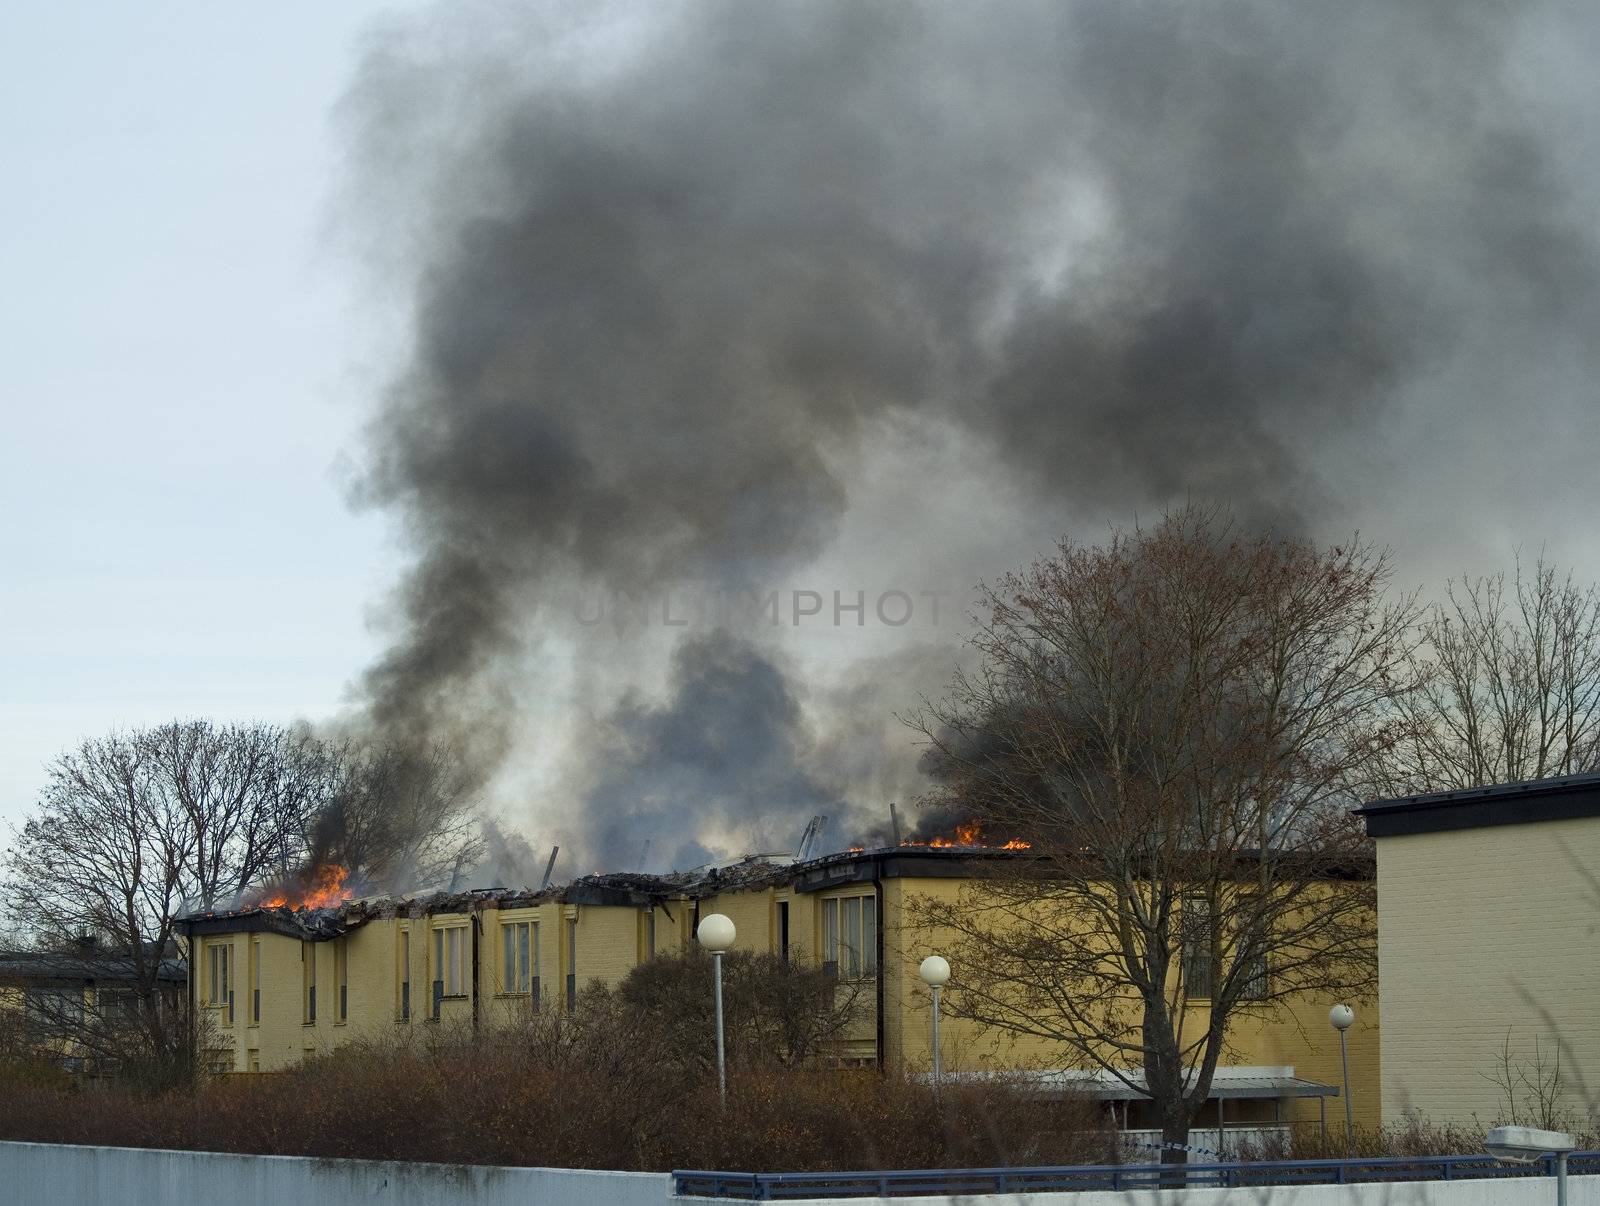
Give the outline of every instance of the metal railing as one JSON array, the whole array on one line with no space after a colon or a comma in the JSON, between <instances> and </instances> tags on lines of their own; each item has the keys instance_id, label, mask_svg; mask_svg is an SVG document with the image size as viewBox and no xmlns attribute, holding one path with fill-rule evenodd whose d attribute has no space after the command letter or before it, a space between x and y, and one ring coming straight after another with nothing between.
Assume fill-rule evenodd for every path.
<instances>
[{"instance_id":1,"label":"metal railing","mask_svg":"<svg viewBox=\"0 0 1600 1206\"><path fill-rule=\"evenodd\" d=\"M1283 1186L1306 1184L1354 1184L1372 1182L1441 1181L1555 1175L1554 1156L1528 1165L1505 1165L1487 1154L1419 1157L1242 1162L1176 1165L1149 1164L792 1173L747 1173L681 1170L674 1173L676 1193L683 1196L760 1201L826 1197L948 1195L1141 1188ZM1600 1150L1572 1154L1567 1162L1571 1175L1600 1174Z\"/></svg>"}]
</instances>

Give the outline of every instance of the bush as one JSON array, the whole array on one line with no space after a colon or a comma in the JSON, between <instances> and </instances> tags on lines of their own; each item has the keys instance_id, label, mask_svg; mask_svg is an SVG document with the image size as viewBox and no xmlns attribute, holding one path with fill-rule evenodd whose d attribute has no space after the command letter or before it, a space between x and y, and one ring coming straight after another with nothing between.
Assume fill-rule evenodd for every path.
<instances>
[{"instance_id":1,"label":"bush","mask_svg":"<svg viewBox=\"0 0 1600 1206\"><path fill-rule=\"evenodd\" d=\"M1087 1102L1045 1103L1016 1085L948 1086L938 1102L927 1084L898 1075L746 1061L730 1077L727 1113L721 1114L714 1074L640 1057L627 1032L594 1015L575 1021L557 1018L481 1037L433 1033L424 1043L355 1045L286 1073L216 1077L194 1088L147 1095L117 1089L89 1092L23 1080L9 1081L0 1095L0 1137L10 1139L316 1156L652 1170L680 1167L813 1170L1078 1162L1102 1158L1109 1144Z\"/></svg>"}]
</instances>

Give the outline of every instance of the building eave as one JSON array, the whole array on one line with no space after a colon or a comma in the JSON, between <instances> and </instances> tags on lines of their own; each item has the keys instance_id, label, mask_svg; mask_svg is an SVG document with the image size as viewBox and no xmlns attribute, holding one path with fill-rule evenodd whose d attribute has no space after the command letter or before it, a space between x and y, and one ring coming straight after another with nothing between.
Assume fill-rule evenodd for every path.
<instances>
[{"instance_id":1,"label":"building eave","mask_svg":"<svg viewBox=\"0 0 1600 1206\"><path fill-rule=\"evenodd\" d=\"M1588 774L1431 793L1373 801L1354 812L1364 819L1368 836L1376 839L1441 832L1600 817L1600 774Z\"/></svg>"}]
</instances>

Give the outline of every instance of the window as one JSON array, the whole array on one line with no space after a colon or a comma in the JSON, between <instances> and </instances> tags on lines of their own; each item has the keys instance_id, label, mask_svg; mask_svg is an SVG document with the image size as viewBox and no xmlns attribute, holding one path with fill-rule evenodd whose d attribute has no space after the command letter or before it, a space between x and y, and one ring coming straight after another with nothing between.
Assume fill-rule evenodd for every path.
<instances>
[{"instance_id":1,"label":"window","mask_svg":"<svg viewBox=\"0 0 1600 1206\"><path fill-rule=\"evenodd\" d=\"M646 961L653 959L656 951L656 916L655 911L653 907L645 909L643 916L642 957Z\"/></svg>"},{"instance_id":2,"label":"window","mask_svg":"<svg viewBox=\"0 0 1600 1206\"><path fill-rule=\"evenodd\" d=\"M577 977L576 972L577 950L577 918L568 918L567 923L567 938L568 972L566 979L566 1008L569 1013L575 1011Z\"/></svg>"},{"instance_id":3,"label":"window","mask_svg":"<svg viewBox=\"0 0 1600 1206\"><path fill-rule=\"evenodd\" d=\"M24 1004L25 1020L29 1034L38 1039L49 1039L75 1035L81 1030L84 1020L84 991L80 988L62 988L29 986L24 991Z\"/></svg>"},{"instance_id":4,"label":"window","mask_svg":"<svg viewBox=\"0 0 1600 1206\"><path fill-rule=\"evenodd\" d=\"M875 896L867 895L822 901L824 956L825 964L843 979L852 980L875 977L877 970L877 925Z\"/></svg>"},{"instance_id":5,"label":"window","mask_svg":"<svg viewBox=\"0 0 1600 1206\"><path fill-rule=\"evenodd\" d=\"M396 967L397 979L396 1015L398 1021L405 1022L410 1021L411 1005L410 946L410 932L408 927L401 927L397 933Z\"/></svg>"},{"instance_id":6,"label":"window","mask_svg":"<svg viewBox=\"0 0 1600 1206\"><path fill-rule=\"evenodd\" d=\"M1209 903L1205 897L1196 895L1184 898L1180 912L1181 974L1186 995L1192 999L1209 999L1213 992L1213 979L1212 950L1214 939L1214 925Z\"/></svg>"},{"instance_id":7,"label":"window","mask_svg":"<svg viewBox=\"0 0 1600 1206\"><path fill-rule=\"evenodd\" d=\"M348 1019L348 939L340 938L334 942L335 981L337 997L335 1024L344 1024Z\"/></svg>"},{"instance_id":8,"label":"window","mask_svg":"<svg viewBox=\"0 0 1600 1206\"><path fill-rule=\"evenodd\" d=\"M839 903L836 899L822 901L823 919L823 939L824 967L836 976L839 971L839 928L838 923Z\"/></svg>"},{"instance_id":9,"label":"window","mask_svg":"<svg viewBox=\"0 0 1600 1206\"><path fill-rule=\"evenodd\" d=\"M502 924L502 984L504 993L538 997L538 924L524 921Z\"/></svg>"},{"instance_id":10,"label":"window","mask_svg":"<svg viewBox=\"0 0 1600 1206\"><path fill-rule=\"evenodd\" d=\"M782 964L787 965L789 961L790 929L790 905L788 901L782 901L778 903L779 957Z\"/></svg>"},{"instance_id":11,"label":"window","mask_svg":"<svg viewBox=\"0 0 1600 1206\"><path fill-rule=\"evenodd\" d=\"M1268 964L1265 952L1263 951L1246 961L1245 975L1241 996L1245 1000L1261 1000L1266 998L1269 990L1268 975Z\"/></svg>"},{"instance_id":12,"label":"window","mask_svg":"<svg viewBox=\"0 0 1600 1206\"><path fill-rule=\"evenodd\" d=\"M259 1025L261 1009L260 968L261 949L259 936L252 936L249 943L248 958L249 1025Z\"/></svg>"},{"instance_id":13,"label":"window","mask_svg":"<svg viewBox=\"0 0 1600 1206\"><path fill-rule=\"evenodd\" d=\"M135 990L123 988L100 988L97 993L96 1003L100 1018L110 1021L128 1021L138 1018L138 996Z\"/></svg>"},{"instance_id":14,"label":"window","mask_svg":"<svg viewBox=\"0 0 1600 1206\"><path fill-rule=\"evenodd\" d=\"M435 1002L434 1015L436 1019L440 1016L439 1001L446 997L461 997L466 995L466 986L463 971L463 938L465 927L456 925L434 930L434 963L433 986Z\"/></svg>"},{"instance_id":15,"label":"window","mask_svg":"<svg viewBox=\"0 0 1600 1206\"><path fill-rule=\"evenodd\" d=\"M302 941L303 1001L303 1023L307 1025L315 1024L317 1019L317 985L316 948L314 942Z\"/></svg>"},{"instance_id":16,"label":"window","mask_svg":"<svg viewBox=\"0 0 1600 1206\"><path fill-rule=\"evenodd\" d=\"M215 1008L227 1010L224 1025L232 1025L232 999L229 961L231 943L219 943L208 947L209 964L208 975L209 1004Z\"/></svg>"}]
</instances>

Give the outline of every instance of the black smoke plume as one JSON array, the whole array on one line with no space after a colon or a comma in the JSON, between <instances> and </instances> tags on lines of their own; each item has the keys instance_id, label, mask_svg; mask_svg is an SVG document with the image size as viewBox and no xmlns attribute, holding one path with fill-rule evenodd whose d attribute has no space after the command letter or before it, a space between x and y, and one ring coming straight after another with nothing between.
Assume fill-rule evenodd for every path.
<instances>
[{"instance_id":1,"label":"black smoke plume","mask_svg":"<svg viewBox=\"0 0 1600 1206\"><path fill-rule=\"evenodd\" d=\"M693 867L712 860L731 848L747 851L791 851L810 815L836 815L840 805L823 781L800 704L784 672L749 641L718 632L683 638L674 649L667 699L659 705L630 695L622 701L595 740L593 764L599 771L585 796L585 847L624 861L599 869L616 870Z\"/></svg>"},{"instance_id":2,"label":"black smoke plume","mask_svg":"<svg viewBox=\"0 0 1600 1206\"><path fill-rule=\"evenodd\" d=\"M1586 9L1449 0L1301 5L1186 0L970 3L710 0L589 6L445 6L376 36L345 108L370 243L412 291L410 355L372 424L362 498L397 515L416 557L394 597L394 641L361 682L365 710L387 741L459 744L487 779L506 757L576 760L593 789L581 803L594 858L623 866L650 833L687 859L728 831L796 831L832 797L882 813L804 757L796 689L756 647L701 633L677 649L664 704L629 695L563 752L543 744L526 711L552 664L609 682L661 657L678 633L655 631L629 643L533 613L553 587L643 591L683 582L760 589L824 556L869 479L849 473L876 441L940 422L991 457L994 479L1066 528L1190 498L1226 500L1252 522L1313 531L1349 513L1341 473L1383 458L1386 426L1451 382L1463 420L1500 407L1492 381L1594 327L1597 261L1557 144L1543 136L1510 67L1526 32L1596 24ZM929 482L927 489L980 496L994 486L984 479Z\"/></svg>"}]
</instances>

